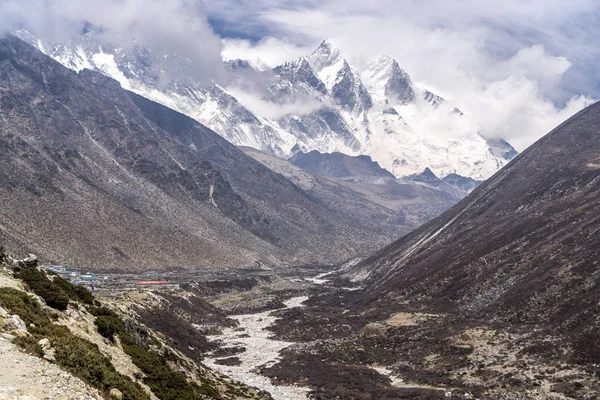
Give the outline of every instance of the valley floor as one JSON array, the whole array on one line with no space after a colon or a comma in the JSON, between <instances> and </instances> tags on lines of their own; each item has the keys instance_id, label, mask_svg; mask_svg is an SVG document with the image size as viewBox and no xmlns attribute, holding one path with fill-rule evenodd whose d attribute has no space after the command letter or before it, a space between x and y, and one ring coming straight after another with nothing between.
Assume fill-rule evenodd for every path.
<instances>
[{"instance_id":1,"label":"valley floor","mask_svg":"<svg viewBox=\"0 0 600 400\"><path fill-rule=\"evenodd\" d=\"M113 274L104 275L95 285L96 298L127 315L136 318L189 358L235 380L269 393L274 400L317 399L507 399L594 399L600 391L597 367L573 363L562 355L563 342L530 329L498 324L494 326L436 310L419 309L414 305L383 301L375 307L367 308L359 302L361 288L337 278L330 267L308 267L268 270L175 271L140 276ZM96 398L95 392L48 362L21 353L11 344L0 340L0 356L22 364L25 374L0 364L0 399L52 398L79 399ZM151 280L159 285L135 284Z\"/></svg>"}]
</instances>

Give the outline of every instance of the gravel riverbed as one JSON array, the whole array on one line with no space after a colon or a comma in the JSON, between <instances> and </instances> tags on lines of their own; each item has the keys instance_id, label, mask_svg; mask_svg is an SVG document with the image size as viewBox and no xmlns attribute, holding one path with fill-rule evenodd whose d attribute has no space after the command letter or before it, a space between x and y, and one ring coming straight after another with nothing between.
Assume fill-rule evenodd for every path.
<instances>
[{"instance_id":1,"label":"gravel riverbed","mask_svg":"<svg viewBox=\"0 0 600 400\"><path fill-rule=\"evenodd\" d=\"M246 351L236 355L241 363L236 366L221 365L216 363L217 359L208 357L204 360L204 364L234 379L249 385L269 392L275 400L295 400L306 399L310 389L296 386L287 386L273 385L270 379L255 372L256 368L263 365L272 365L278 361L280 351L295 343L276 340L272 338L273 334L266 329L272 325L277 318L272 315L274 310L259 313L238 315L230 317L239 321L239 327L223 329L222 334L210 336L210 339L222 342L221 348L245 347ZM293 298L285 302L285 309L301 307L303 302L307 300L307 295Z\"/></svg>"}]
</instances>

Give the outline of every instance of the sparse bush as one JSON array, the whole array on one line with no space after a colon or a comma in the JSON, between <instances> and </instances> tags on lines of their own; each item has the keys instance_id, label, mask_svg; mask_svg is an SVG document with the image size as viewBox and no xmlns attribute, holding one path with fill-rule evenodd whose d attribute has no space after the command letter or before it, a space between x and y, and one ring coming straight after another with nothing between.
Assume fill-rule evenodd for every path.
<instances>
[{"instance_id":1,"label":"sparse bush","mask_svg":"<svg viewBox=\"0 0 600 400\"><path fill-rule=\"evenodd\" d=\"M0 289L0 305L11 313L20 315L27 325L34 324L29 329L30 336L16 338L15 343L31 353L42 357L43 353L37 343L41 338L48 338L55 351L56 363L71 373L107 395L111 388L117 388L122 392L124 400L148 400L147 396L139 385L117 372L109 359L101 353L96 345L71 333L67 327L52 323L59 313L49 312L40 305L38 301L25 293L14 289ZM136 345L135 340L126 332L124 321L113 311L88 298L86 294L59 277L54 277L54 281L50 280L44 271L33 268L25 268L17 276L24 280L32 291L44 299L49 306L59 310L66 309L70 297L88 304L87 310L96 317L95 323L100 334L114 342L114 335L119 335L123 349L132 359L134 363L146 375L143 379L157 397L163 400L191 400L220 397L220 392L210 380L200 385L189 381L184 373L172 370L165 356L153 351L144 350Z\"/></svg>"},{"instance_id":2,"label":"sparse bush","mask_svg":"<svg viewBox=\"0 0 600 400\"><path fill-rule=\"evenodd\" d=\"M64 310L67 308L69 301L69 295L61 287L55 284L48 278L45 272L33 267L23 268L16 276L24 281L33 292L43 298L47 305L58 310Z\"/></svg>"},{"instance_id":3,"label":"sparse bush","mask_svg":"<svg viewBox=\"0 0 600 400\"><path fill-rule=\"evenodd\" d=\"M165 357L155 352L144 350L138 347L132 337L125 333L121 334L121 343L125 352L131 357L134 364L144 372L146 376L143 380L161 400L190 400L201 399L205 396L212 398L219 398L221 393L208 382L200 386L193 382L188 382L185 375L181 372L172 370L167 363Z\"/></svg>"},{"instance_id":4,"label":"sparse bush","mask_svg":"<svg viewBox=\"0 0 600 400\"><path fill-rule=\"evenodd\" d=\"M46 272L34 267L23 268L15 277L22 279L34 293L42 297L47 304L51 307L60 310L64 310L68 307L69 300L80 301L86 304L94 304L94 299L91 293L83 287L72 284L55 274L50 280Z\"/></svg>"},{"instance_id":5,"label":"sparse bush","mask_svg":"<svg viewBox=\"0 0 600 400\"><path fill-rule=\"evenodd\" d=\"M113 311L103 306L95 307L97 306L87 307L87 311L94 316L97 317L101 316L116 317L118 318L118 315Z\"/></svg>"},{"instance_id":6,"label":"sparse bush","mask_svg":"<svg viewBox=\"0 0 600 400\"><path fill-rule=\"evenodd\" d=\"M94 304L94 298L91 292L87 289L79 285L75 285L59 276L55 276L52 282L57 286L64 290L68 295L70 299L84 303L89 305Z\"/></svg>"}]
</instances>

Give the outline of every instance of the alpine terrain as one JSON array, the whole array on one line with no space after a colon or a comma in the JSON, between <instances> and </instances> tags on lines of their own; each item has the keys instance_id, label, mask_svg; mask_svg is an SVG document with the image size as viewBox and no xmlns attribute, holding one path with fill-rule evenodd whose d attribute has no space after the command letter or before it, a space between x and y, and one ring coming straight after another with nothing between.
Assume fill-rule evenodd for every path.
<instances>
[{"instance_id":1,"label":"alpine terrain","mask_svg":"<svg viewBox=\"0 0 600 400\"><path fill-rule=\"evenodd\" d=\"M117 45L106 42L100 33L90 32L64 43L48 43L26 31L20 31L16 34L74 71L89 69L98 71L117 80L124 88L186 114L209 127L235 145L252 147L267 153L288 157L299 151L339 152L349 155L367 155L397 177L420 173L427 167L441 178L453 174L480 180L488 178L517 154L507 142L500 139L486 139L485 134L451 102L414 83L396 60L383 56L359 68L352 65L334 45L326 40L310 55L265 71L256 70L245 60L229 60L224 67L228 72L225 82L197 83L181 74L192 62L175 54L156 54L129 40L123 40ZM267 105L259 110L255 107L256 101Z\"/></svg>"},{"instance_id":2,"label":"alpine terrain","mask_svg":"<svg viewBox=\"0 0 600 400\"><path fill-rule=\"evenodd\" d=\"M547 399L551 398L592 399L600 390L598 364L600 360L599 311L600 283L600 102L575 115L530 147L450 210L366 259L344 264L339 282L359 290L326 293L309 300L307 308L279 314L282 319L274 329L283 339L307 342L305 346L287 350L281 363L264 370L267 375L289 382L308 381L323 398L413 398ZM381 375L370 375L373 368Z\"/></svg>"},{"instance_id":3,"label":"alpine terrain","mask_svg":"<svg viewBox=\"0 0 600 400\"><path fill-rule=\"evenodd\" d=\"M410 42L402 40L424 2L380 7L349 4L342 10L315 2L272 7L265 2L146 1L0 2L0 140L0 399L215 400L381 400L385 399L546 400L595 400L600 392L600 102L585 108L519 154L498 133L500 129L520 144L532 143L540 128L592 103L581 84L598 91L588 64L590 45L561 49L549 40L570 43L583 32L590 14L586 7L584 21L557 5L545 13L541 4L503 5L497 16L492 4L448 14L446 2L437 2ZM387 29L360 30L377 20L409 22L381 40ZM356 47L339 49L329 39L307 52L305 44L328 35ZM446 94L414 79L423 76L453 91ZM361 52L401 54L405 61L382 55L366 62ZM410 74L401 67L431 62ZM553 28L534 26L552 15ZM583 28L565 30L575 20Z\"/></svg>"},{"instance_id":4,"label":"alpine terrain","mask_svg":"<svg viewBox=\"0 0 600 400\"><path fill-rule=\"evenodd\" d=\"M365 202L377 217L369 218L357 212L351 202L360 202L364 195L347 189L348 203L340 194L335 202L326 202L250 157L209 129L190 118L121 88L117 81L87 69L76 74L16 37L0 40L0 166L0 196L2 200L0 238L10 249L42 253L55 262L105 269L136 270L172 267L233 266L316 263L333 263L374 250L435 216L456 202L458 198L433 188L422 188L410 183L399 187L406 204L398 208L382 206L373 201Z\"/></svg>"}]
</instances>

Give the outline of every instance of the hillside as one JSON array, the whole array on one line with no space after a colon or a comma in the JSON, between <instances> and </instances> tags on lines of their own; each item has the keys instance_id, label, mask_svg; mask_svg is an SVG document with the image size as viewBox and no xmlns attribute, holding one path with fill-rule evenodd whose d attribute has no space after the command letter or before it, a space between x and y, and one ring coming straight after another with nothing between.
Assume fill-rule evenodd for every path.
<instances>
[{"instance_id":1,"label":"hillside","mask_svg":"<svg viewBox=\"0 0 600 400\"><path fill-rule=\"evenodd\" d=\"M362 300L367 304L375 304L382 298L437 310L457 312L473 318L519 325L537 325L547 332L564 335L573 346L573 357L594 358L600 353L600 341L596 329L599 323L597 300L600 294L597 278L600 273L600 129L600 104L595 104L577 114L541 139L449 211L352 268L349 275L368 284Z\"/></svg>"},{"instance_id":2,"label":"hillside","mask_svg":"<svg viewBox=\"0 0 600 400\"><path fill-rule=\"evenodd\" d=\"M394 175L382 168L367 155L353 157L337 152L329 154L324 154L317 151L312 151L308 153L299 152L289 159L293 164L312 172L327 176L336 177L367 176L393 178Z\"/></svg>"},{"instance_id":3,"label":"hillside","mask_svg":"<svg viewBox=\"0 0 600 400\"><path fill-rule=\"evenodd\" d=\"M600 317L598 301L600 293L600 104L595 104L566 121L528 149L450 210L359 263L348 262L330 291L322 290L307 302L307 308L282 312L278 324L273 329L280 338L305 344L285 351L279 364L265 369L265 373L285 382L308 382L324 398L474 398L490 400L505 399L593 399L599 392L598 366L600 362Z\"/></svg>"},{"instance_id":4,"label":"hillside","mask_svg":"<svg viewBox=\"0 0 600 400\"><path fill-rule=\"evenodd\" d=\"M14 399L60 398L65 399L178 400L182 399L197 400L221 398L231 400L249 399L264 400L272 399L269 394L250 387L218 374L200 363L201 357L186 347L182 353L171 338L154 331L137 321L134 313L126 314L117 307L113 308L95 299L88 290L70 283L33 265L26 266L0 249L0 397ZM205 338L197 331L197 342Z\"/></svg>"}]
</instances>

